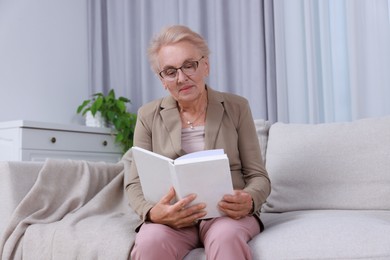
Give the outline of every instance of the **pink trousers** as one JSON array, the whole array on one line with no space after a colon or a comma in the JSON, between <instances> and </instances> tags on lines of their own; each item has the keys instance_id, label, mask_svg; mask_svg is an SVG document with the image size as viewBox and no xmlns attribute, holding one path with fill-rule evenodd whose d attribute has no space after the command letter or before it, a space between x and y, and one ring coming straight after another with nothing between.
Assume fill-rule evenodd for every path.
<instances>
[{"instance_id":1,"label":"pink trousers","mask_svg":"<svg viewBox=\"0 0 390 260\"><path fill-rule=\"evenodd\" d=\"M252 216L248 216L239 220L234 220L228 217L223 217L201 221L197 226L180 229L174 229L165 225L150 223L143 224L136 236L135 244L131 253L131 259L151 260L160 259L168 260L171 259L182 259L193 249L199 247L204 247L207 259L212 260L229 260L252 259L251 250L247 243L250 240L256 235L260 233L260 226L256 218Z\"/></svg>"}]
</instances>

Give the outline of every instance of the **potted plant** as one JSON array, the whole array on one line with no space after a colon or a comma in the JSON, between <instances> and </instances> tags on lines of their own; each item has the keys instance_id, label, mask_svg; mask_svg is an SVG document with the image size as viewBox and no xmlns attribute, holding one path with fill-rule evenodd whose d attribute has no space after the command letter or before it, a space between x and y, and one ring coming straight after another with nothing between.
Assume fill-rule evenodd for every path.
<instances>
[{"instance_id":1,"label":"potted plant","mask_svg":"<svg viewBox=\"0 0 390 260\"><path fill-rule=\"evenodd\" d=\"M127 112L126 103L132 103L128 98L122 97L116 98L115 93L112 88L106 96L102 93L97 93L92 96L94 98L83 101L81 105L77 109L78 114L86 115L87 112L89 112L94 116L100 113L101 117L105 120L108 125L112 127L113 132L116 136L115 138L115 142L120 145L123 153L124 153L133 146L133 137L136 120L136 114Z\"/></svg>"}]
</instances>

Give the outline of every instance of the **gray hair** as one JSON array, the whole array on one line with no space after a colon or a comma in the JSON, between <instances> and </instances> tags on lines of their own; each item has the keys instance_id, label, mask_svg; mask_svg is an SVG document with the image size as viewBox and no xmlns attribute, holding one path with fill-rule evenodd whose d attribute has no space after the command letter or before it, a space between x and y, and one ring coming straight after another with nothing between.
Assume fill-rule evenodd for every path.
<instances>
[{"instance_id":1,"label":"gray hair","mask_svg":"<svg viewBox=\"0 0 390 260\"><path fill-rule=\"evenodd\" d=\"M157 58L158 54L162 47L182 41L186 41L192 44L199 49L201 55L207 57L208 57L210 52L207 44L203 37L197 33L193 31L187 27L182 25L175 25L168 27L164 28L161 32L154 37L151 42L148 51L148 56L151 67L154 72L158 74L160 69Z\"/></svg>"}]
</instances>

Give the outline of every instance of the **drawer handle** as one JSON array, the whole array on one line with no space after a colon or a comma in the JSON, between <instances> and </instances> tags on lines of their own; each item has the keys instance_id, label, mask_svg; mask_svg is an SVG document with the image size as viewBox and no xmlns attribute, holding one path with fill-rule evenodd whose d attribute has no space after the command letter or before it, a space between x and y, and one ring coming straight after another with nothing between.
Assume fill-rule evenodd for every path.
<instances>
[{"instance_id":1,"label":"drawer handle","mask_svg":"<svg viewBox=\"0 0 390 260\"><path fill-rule=\"evenodd\" d=\"M107 146L108 144L109 143L105 140L104 142L103 140L103 146Z\"/></svg>"},{"instance_id":2,"label":"drawer handle","mask_svg":"<svg viewBox=\"0 0 390 260\"><path fill-rule=\"evenodd\" d=\"M54 137L52 137L51 140L52 143L56 143L56 138Z\"/></svg>"}]
</instances>

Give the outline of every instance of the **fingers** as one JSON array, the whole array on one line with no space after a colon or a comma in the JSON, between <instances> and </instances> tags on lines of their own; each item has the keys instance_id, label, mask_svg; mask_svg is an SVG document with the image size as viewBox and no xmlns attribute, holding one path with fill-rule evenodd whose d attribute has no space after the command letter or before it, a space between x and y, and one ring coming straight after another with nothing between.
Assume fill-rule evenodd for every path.
<instances>
[{"instance_id":1,"label":"fingers","mask_svg":"<svg viewBox=\"0 0 390 260\"><path fill-rule=\"evenodd\" d=\"M236 190L234 194L235 195L225 195L222 200L219 204L220 210L224 212L225 214L234 219L239 219L246 216L251 212L252 208L252 198L250 194L244 191L242 191Z\"/></svg>"},{"instance_id":2,"label":"fingers","mask_svg":"<svg viewBox=\"0 0 390 260\"><path fill-rule=\"evenodd\" d=\"M189 195L175 203L173 206L176 211L181 211L187 207L194 199L195 201L196 195L197 194L191 194Z\"/></svg>"},{"instance_id":3,"label":"fingers","mask_svg":"<svg viewBox=\"0 0 390 260\"><path fill-rule=\"evenodd\" d=\"M240 190L235 190L233 195L228 194L223 197L223 201L230 202L230 203L243 204L250 202L251 202L252 198L250 194L244 191Z\"/></svg>"},{"instance_id":4,"label":"fingers","mask_svg":"<svg viewBox=\"0 0 390 260\"><path fill-rule=\"evenodd\" d=\"M192 201L191 197L184 200L181 200L176 203L172 205L171 204L171 200L172 202L175 197L175 191L173 187L171 187L166 195L163 196L157 204L156 203L149 212L149 216L150 220L154 222L154 223L167 224L174 222L177 217L178 213L180 209L185 207L188 203L188 201Z\"/></svg>"},{"instance_id":5,"label":"fingers","mask_svg":"<svg viewBox=\"0 0 390 260\"><path fill-rule=\"evenodd\" d=\"M206 204L205 203L201 203L190 206L191 202L195 200L196 196L195 194L191 194L175 203L173 206L177 212L176 217L177 215L177 220L175 224L176 229L177 228L181 228L191 226L195 226L193 225L197 224L198 220L206 215L206 211L204 210L206 206Z\"/></svg>"},{"instance_id":6,"label":"fingers","mask_svg":"<svg viewBox=\"0 0 390 260\"><path fill-rule=\"evenodd\" d=\"M194 226L200 218L204 217L207 214L204 210L206 206L204 203L195 204L190 206L191 203L195 200L196 196L195 194L191 194L173 204L170 203L175 197L175 191L172 187L167 194L151 209L149 215L151 220L156 223L165 224L174 228L181 228L185 227Z\"/></svg>"},{"instance_id":7,"label":"fingers","mask_svg":"<svg viewBox=\"0 0 390 260\"><path fill-rule=\"evenodd\" d=\"M159 203L164 204L170 204L170 203L175 197L176 196L175 191L173 187L171 187L168 192L165 196L163 196L159 202Z\"/></svg>"}]
</instances>

